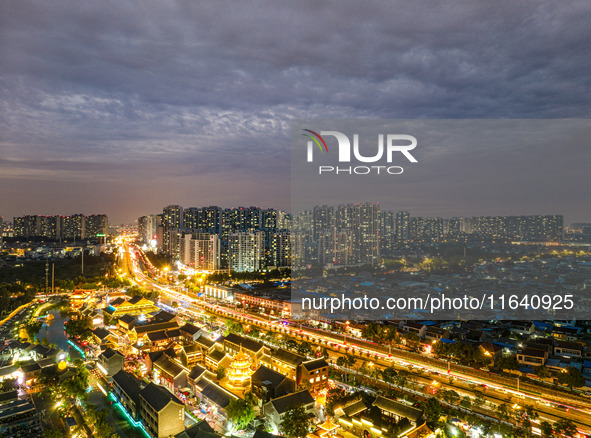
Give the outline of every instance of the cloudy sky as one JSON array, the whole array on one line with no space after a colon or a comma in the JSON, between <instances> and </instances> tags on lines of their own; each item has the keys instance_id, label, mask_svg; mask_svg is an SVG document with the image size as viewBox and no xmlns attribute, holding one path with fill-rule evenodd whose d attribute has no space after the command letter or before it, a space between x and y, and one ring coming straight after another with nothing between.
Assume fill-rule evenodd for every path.
<instances>
[{"instance_id":1,"label":"cloudy sky","mask_svg":"<svg viewBox=\"0 0 591 438\"><path fill-rule=\"evenodd\" d=\"M292 119L363 118L589 118L591 107L591 2L411 2L309 1L291 2L179 1L129 2L25 1L4 1L0 13L0 214L8 219L23 214L107 213L114 223L130 222L141 215L160 211L164 205L176 203L186 206L217 205L223 206L254 205L290 208L290 124ZM561 206L567 221L591 220L590 199L580 199L581 190L570 191L559 190L568 198ZM393 202L394 208L411 209L413 214L439 214L424 187L442 182L424 180L406 188L421 194L422 203ZM477 198L448 199L461 212L477 214L482 209ZM549 201L542 196L526 196L523 210L545 212ZM558 185L571 170L564 159L552 175ZM584 162L590 156L581 151L572 164ZM501 198L496 206L500 214L520 212L504 211ZM466 165L453 161L449 173Z\"/></svg>"}]
</instances>

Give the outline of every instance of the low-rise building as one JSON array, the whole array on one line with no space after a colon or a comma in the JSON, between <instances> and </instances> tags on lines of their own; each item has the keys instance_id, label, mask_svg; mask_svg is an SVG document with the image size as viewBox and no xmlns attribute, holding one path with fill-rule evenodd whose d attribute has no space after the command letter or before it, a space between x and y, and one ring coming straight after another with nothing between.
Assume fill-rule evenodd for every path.
<instances>
[{"instance_id":1,"label":"low-rise building","mask_svg":"<svg viewBox=\"0 0 591 438\"><path fill-rule=\"evenodd\" d=\"M517 362L522 365L536 366L541 366L545 364L548 357L548 352L543 350L532 348L526 348L522 351L517 353Z\"/></svg>"},{"instance_id":2,"label":"low-rise building","mask_svg":"<svg viewBox=\"0 0 591 438\"><path fill-rule=\"evenodd\" d=\"M302 406L307 413L313 415L315 402L314 398L308 390L298 391L281 397L275 398L263 405L263 414L270 426L276 430L280 430L280 426L287 412L291 409L297 406Z\"/></svg>"},{"instance_id":3,"label":"low-rise building","mask_svg":"<svg viewBox=\"0 0 591 438\"><path fill-rule=\"evenodd\" d=\"M166 389L153 383L149 383L139 394L139 418L143 424L146 431L152 438L165 438L182 432L185 428L185 409L184 405L179 399Z\"/></svg>"},{"instance_id":4,"label":"low-rise building","mask_svg":"<svg viewBox=\"0 0 591 438\"><path fill-rule=\"evenodd\" d=\"M259 400L260 405L266 403L272 399L294 392L296 383L283 374L261 365L251 377L251 388L252 392Z\"/></svg>"},{"instance_id":5,"label":"low-rise building","mask_svg":"<svg viewBox=\"0 0 591 438\"><path fill-rule=\"evenodd\" d=\"M195 382L194 391L196 396L200 398L203 403L212 407L216 415L220 416L220 421L225 424L227 421L227 415L225 410L231 400L238 400L237 396L215 383L207 377L202 377Z\"/></svg>"},{"instance_id":6,"label":"low-rise building","mask_svg":"<svg viewBox=\"0 0 591 438\"><path fill-rule=\"evenodd\" d=\"M232 300L234 296L234 289L219 285L206 284L204 287L204 292L206 296L218 299L225 300Z\"/></svg>"},{"instance_id":7,"label":"low-rise building","mask_svg":"<svg viewBox=\"0 0 591 438\"><path fill-rule=\"evenodd\" d=\"M139 393L147 386L147 383L137 378L131 373L121 370L113 376L112 385L113 392L121 404L133 419L138 419Z\"/></svg>"},{"instance_id":8,"label":"low-rise building","mask_svg":"<svg viewBox=\"0 0 591 438\"><path fill-rule=\"evenodd\" d=\"M184 342L188 343L192 343L196 341L203 333L202 329L190 323L186 323L180 328L180 332L181 338Z\"/></svg>"},{"instance_id":9,"label":"low-rise building","mask_svg":"<svg viewBox=\"0 0 591 438\"><path fill-rule=\"evenodd\" d=\"M173 360L168 356L164 354L157 360L153 364L153 368L152 372L154 381L161 385L167 387L170 391L174 392L179 389L187 386L187 377L189 373L189 370L181 365L177 360Z\"/></svg>"},{"instance_id":10,"label":"low-rise building","mask_svg":"<svg viewBox=\"0 0 591 438\"><path fill-rule=\"evenodd\" d=\"M285 375L290 379L299 382L300 380L300 365L306 360L304 356L283 349L279 349L269 356L270 362L270 368Z\"/></svg>"},{"instance_id":11,"label":"low-rise building","mask_svg":"<svg viewBox=\"0 0 591 438\"><path fill-rule=\"evenodd\" d=\"M554 355L559 356L565 356L575 358L581 358L583 355L583 347L580 343L576 342L568 341L563 341L557 340L554 345Z\"/></svg>"},{"instance_id":12,"label":"low-rise building","mask_svg":"<svg viewBox=\"0 0 591 438\"><path fill-rule=\"evenodd\" d=\"M258 366L261 359L267 349L264 345L254 340L231 333L223 339L223 346L225 351L231 356L235 356L241 350L246 354L250 356L255 366Z\"/></svg>"},{"instance_id":13,"label":"low-rise building","mask_svg":"<svg viewBox=\"0 0 591 438\"><path fill-rule=\"evenodd\" d=\"M121 298L117 298L110 303L108 307L105 307L103 311L115 319L126 314L134 315L138 315L142 314L147 315L156 313L160 311L153 301L147 299L140 296L135 296L131 299Z\"/></svg>"},{"instance_id":14,"label":"low-rise building","mask_svg":"<svg viewBox=\"0 0 591 438\"><path fill-rule=\"evenodd\" d=\"M383 415L392 418L397 422L404 418L408 419L413 427L423 418L423 410L380 396L375 400L372 405L378 407Z\"/></svg>"},{"instance_id":15,"label":"low-rise building","mask_svg":"<svg viewBox=\"0 0 591 438\"><path fill-rule=\"evenodd\" d=\"M124 356L119 352L110 348L108 348L99 355L97 362L97 366L100 371L107 380L109 382L111 382L113 376L124 368Z\"/></svg>"},{"instance_id":16,"label":"low-rise building","mask_svg":"<svg viewBox=\"0 0 591 438\"><path fill-rule=\"evenodd\" d=\"M329 366L325 359L317 359L304 362L300 365L301 371L301 377L298 385L309 388L312 393L317 393L328 387L328 378Z\"/></svg>"},{"instance_id":17,"label":"low-rise building","mask_svg":"<svg viewBox=\"0 0 591 438\"><path fill-rule=\"evenodd\" d=\"M195 344L187 345L181 347L179 353L179 357L182 364L187 367L192 367L195 365L204 361L204 355L201 348Z\"/></svg>"}]
</instances>

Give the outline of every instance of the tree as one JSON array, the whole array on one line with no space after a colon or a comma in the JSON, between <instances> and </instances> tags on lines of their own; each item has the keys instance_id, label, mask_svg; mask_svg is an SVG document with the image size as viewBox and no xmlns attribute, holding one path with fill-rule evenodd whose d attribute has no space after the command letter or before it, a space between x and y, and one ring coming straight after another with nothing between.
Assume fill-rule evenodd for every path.
<instances>
[{"instance_id":1,"label":"tree","mask_svg":"<svg viewBox=\"0 0 591 438\"><path fill-rule=\"evenodd\" d=\"M227 320L225 324L226 328L226 332L229 333L243 334L244 330L242 324L238 322L231 320Z\"/></svg>"},{"instance_id":2,"label":"tree","mask_svg":"<svg viewBox=\"0 0 591 438\"><path fill-rule=\"evenodd\" d=\"M548 422L543 420L540 424L540 428L541 432L543 438L551 438L553 435L554 430L553 429L552 425Z\"/></svg>"},{"instance_id":3,"label":"tree","mask_svg":"<svg viewBox=\"0 0 591 438\"><path fill-rule=\"evenodd\" d=\"M400 370L397 375L395 379L396 386L397 385L401 387L404 387L406 384L410 379L410 374L408 371L404 370Z\"/></svg>"},{"instance_id":4,"label":"tree","mask_svg":"<svg viewBox=\"0 0 591 438\"><path fill-rule=\"evenodd\" d=\"M254 409L252 405L246 401L241 399L232 399L226 408L227 418L228 416L228 421L234 425L236 430L241 430L245 428L248 424L254 420L255 414Z\"/></svg>"},{"instance_id":5,"label":"tree","mask_svg":"<svg viewBox=\"0 0 591 438\"><path fill-rule=\"evenodd\" d=\"M496 410L500 420L505 421L507 421L509 417L509 407L505 403L498 405L498 406Z\"/></svg>"},{"instance_id":6,"label":"tree","mask_svg":"<svg viewBox=\"0 0 591 438\"><path fill-rule=\"evenodd\" d=\"M311 420L303 406L299 405L294 407L293 407L286 412L280 425L280 431L288 438L304 438L309 433L311 425Z\"/></svg>"},{"instance_id":7,"label":"tree","mask_svg":"<svg viewBox=\"0 0 591 438\"><path fill-rule=\"evenodd\" d=\"M553 428L555 432L563 434L564 436L572 438L577 434L577 429L575 424L571 420L567 419L561 419L555 423Z\"/></svg>"},{"instance_id":8,"label":"tree","mask_svg":"<svg viewBox=\"0 0 591 438\"><path fill-rule=\"evenodd\" d=\"M63 437L62 432L56 429L46 429L43 431L42 438L61 438Z\"/></svg>"},{"instance_id":9,"label":"tree","mask_svg":"<svg viewBox=\"0 0 591 438\"><path fill-rule=\"evenodd\" d=\"M225 367L224 367L221 365L219 365L216 371L216 376L218 380L220 380L224 378L226 374L226 372Z\"/></svg>"},{"instance_id":10,"label":"tree","mask_svg":"<svg viewBox=\"0 0 591 438\"><path fill-rule=\"evenodd\" d=\"M354 366L356 362L356 358L354 356L350 355L346 355L346 363L349 368L355 367Z\"/></svg>"},{"instance_id":11,"label":"tree","mask_svg":"<svg viewBox=\"0 0 591 438\"><path fill-rule=\"evenodd\" d=\"M460 396L459 395L456 391L452 390L447 390L443 392L443 399L449 404L455 404L460 400Z\"/></svg>"},{"instance_id":12,"label":"tree","mask_svg":"<svg viewBox=\"0 0 591 438\"><path fill-rule=\"evenodd\" d=\"M466 396L461 400L460 405L460 406L466 409L470 409L472 403L471 402L470 398L467 396Z\"/></svg>"},{"instance_id":13,"label":"tree","mask_svg":"<svg viewBox=\"0 0 591 438\"><path fill-rule=\"evenodd\" d=\"M442 409L439 402L436 398L432 397L425 403L423 403L423 408L426 420L428 424L432 427L437 424L442 413Z\"/></svg>"},{"instance_id":14,"label":"tree","mask_svg":"<svg viewBox=\"0 0 591 438\"><path fill-rule=\"evenodd\" d=\"M0 382L0 392L3 392L12 390L16 389L17 378L7 378Z\"/></svg>"},{"instance_id":15,"label":"tree","mask_svg":"<svg viewBox=\"0 0 591 438\"><path fill-rule=\"evenodd\" d=\"M545 366L539 366L535 371L536 375L542 379L544 379L550 377L552 374L550 370Z\"/></svg>"},{"instance_id":16,"label":"tree","mask_svg":"<svg viewBox=\"0 0 591 438\"><path fill-rule=\"evenodd\" d=\"M405 336L407 343L411 348L416 349L420 343L421 339L420 338L416 333L411 331L412 332L408 332Z\"/></svg>"},{"instance_id":17,"label":"tree","mask_svg":"<svg viewBox=\"0 0 591 438\"><path fill-rule=\"evenodd\" d=\"M382 371L382 380L388 383L393 383L395 380L398 373L393 367L389 366Z\"/></svg>"},{"instance_id":18,"label":"tree","mask_svg":"<svg viewBox=\"0 0 591 438\"><path fill-rule=\"evenodd\" d=\"M519 367L515 356L509 355L505 355L500 358L499 357L498 363L497 365L499 369L504 370L517 370Z\"/></svg>"},{"instance_id":19,"label":"tree","mask_svg":"<svg viewBox=\"0 0 591 438\"><path fill-rule=\"evenodd\" d=\"M346 391L340 387L336 386L331 388L327 391L326 402L325 406L328 413L334 414L334 406L341 401L346 397Z\"/></svg>"},{"instance_id":20,"label":"tree","mask_svg":"<svg viewBox=\"0 0 591 438\"><path fill-rule=\"evenodd\" d=\"M347 365L347 361L345 357L346 356L339 356L336 361L337 366L341 367L345 367Z\"/></svg>"},{"instance_id":21,"label":"tree","mask_svg":"<svg viewBox=\"0 0 591 438\"><path fill-rule=\"evenodd\" d=\"M292 339L289 339L285 341L285 348L288 350L295 350L298 346L297 342L296 341Z\"/></svg>"},{"instance_id":22,"label":"tree","mask_svg":"<svg viewBox=\"0 0 591 438\"><path fill-rule=\"evenodd\" d=\"M82 361L78 360L76 364L76 373L73 377L69 379L64 382L63 387L68 395L76 397L82 397L86 395L86 391L89 385L90 374L88 370Z\"/></svg>"},{"instance_id":23,"label":"tree","mask_svg":"<svg viewBox=\"0 0 591 438\"><path fill-rule=\"evenodd\" d=\"M585 380L580 370L574 367L570 366L566 368L566 372L562 372L558 373L558 382L562 384L568 385L571 390L574 387L581 387L585 385Z\"/></svg>"},{"instance_id":24,"label":"tree","mask_svg":"<svg viewBox=\"0 0 591 438\"><path fill-rule=\"evenodd\" d=\"M66 329L66 333L71 336L79 338L83 340L89 339L92 335L92 320L88 317L84 317L76 319L71 319L65 323Z\"/></svg>"},{"instance_id":25,"label":"tree","mask_svg":"<svg viewBox=\"0 0 591 438\"><path fill-rule=\"evenodd\" d=\"M311 345L309 342L305 341L303 341L297 348L298 353L304 356L307 356L311 354L312 348L311 350Z\"/></svg>"}]
</instances>

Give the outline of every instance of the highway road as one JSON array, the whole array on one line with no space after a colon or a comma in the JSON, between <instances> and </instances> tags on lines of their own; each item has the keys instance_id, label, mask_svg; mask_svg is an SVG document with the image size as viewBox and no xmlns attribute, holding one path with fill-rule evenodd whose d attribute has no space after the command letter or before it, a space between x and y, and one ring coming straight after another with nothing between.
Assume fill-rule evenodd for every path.
<instances>
[{"instance_id":1,"label":"highway road","mask_svg":"<svg viewBox=\"0 0 591 438\"><path fill-rule=\"evenodd\" d=\"M591 400L522 383L518 392L516 379L511 379L454 364L449 364L436 358L395 349L390 352L388 348L361 339L298 325L296 322L282 323L278 321L270 321L263 316L251 313L215 302L191 298L172 289L145 275L144 271L155 272L152 266L145 266L147 260L139 248L124 242L119 263L121 272L144 287L157 290L166 298L179 302L184 312L195 317L200 316L203 312L247 323L297 339L327 348L334 354L352 354L361 359L373 362L378 367L392 366L399 370L405 369L410 372L416 384L427 385L434 381L439 382L440 388L452 389L462 396L475 397L476 392L481 392L486 401L495 405L506 403L512 407L532 405L540 416L539 421L553 422L563 418L570 418L583 433L591 434ZM450 385L449 378L454 379Z\"/></svg>"}]
</instances>

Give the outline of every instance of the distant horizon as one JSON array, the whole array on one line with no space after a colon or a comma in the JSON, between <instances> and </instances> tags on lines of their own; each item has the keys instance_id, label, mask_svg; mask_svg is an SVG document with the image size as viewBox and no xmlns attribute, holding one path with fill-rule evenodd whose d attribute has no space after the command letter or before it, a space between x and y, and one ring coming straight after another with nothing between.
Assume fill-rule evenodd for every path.
<instances>
[{"instance_id":1,"label":"distant horizon","mask_svg":"<svg viewBox=\"0 0 591 438\"><path fill-rule=\"evenodd\" d=\"M406 209L394 209L390 208L382 209L383 203L379 202L374 203L380 205L380 212L387 211L394 213L405 211L409 213L411 217L421 217L440 218L447 219L465 217L500 217L523 216L563 216L563 226L566 227L576 224L583 223L591 223L591 218L586 220L578 220L568 221L565 214L557 212L535 213L516 213L504 214L500 213L478 214L463 214L447 215L425 214L413 214L413 211ZM75 212L67 214L49 214L31 213L12 216L11 217L1 216L5 223L11 223L15 217L34 216L69 216L79 214L87 216L105 214L109 220L109 226L120 225L136 225L139 217L155 214L155 215L162 214L162 210L158 212L153 212L140 214L130 222L128 221L113 220L109 214L103 212L97 213L93 213ZM231 207L225 207L219 204L215 204L199 206L190 206L186 207L181 204L168 204L164 207L171 205L180 205L185 210L189 208L218 207L222 209L230 209L256 207L263 209L273 209L286 212L291 214L291 211L271 206L262 207L257 205L248 205L244 204ZM332 207L336 207L340 205L347 205L351 203L344 203L342 204L323 204ZM364 204L369 202L359 202Z\"/></svg>"}]
</instances>

